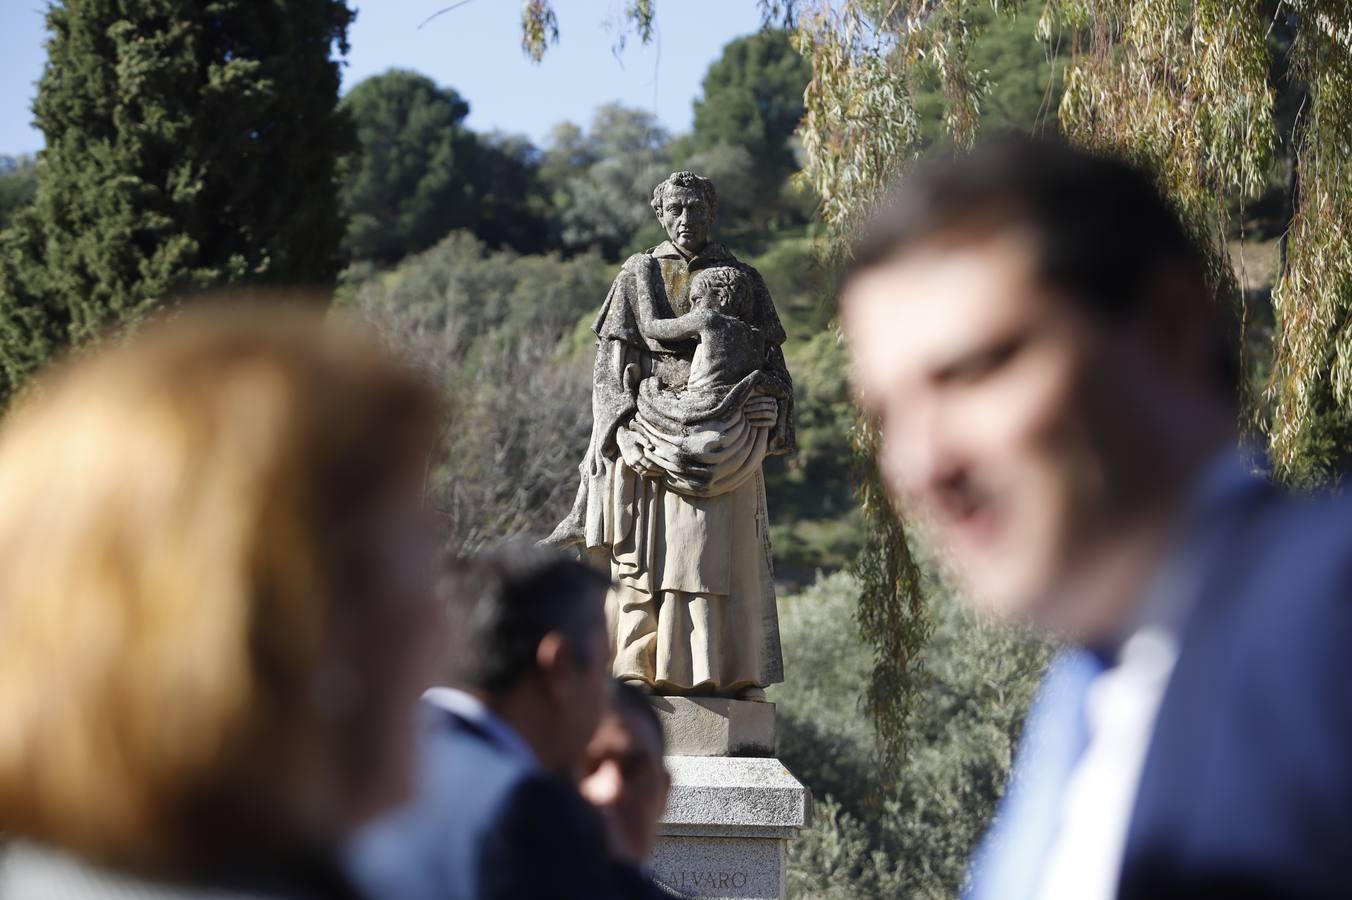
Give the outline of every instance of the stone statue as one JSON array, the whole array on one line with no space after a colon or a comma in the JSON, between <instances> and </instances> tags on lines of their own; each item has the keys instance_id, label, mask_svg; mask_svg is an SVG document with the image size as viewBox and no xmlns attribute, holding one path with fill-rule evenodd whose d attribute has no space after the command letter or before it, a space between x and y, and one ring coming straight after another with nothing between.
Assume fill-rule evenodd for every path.
<instances>
[{"instance_id":1,"label":"stone statue","mask_svg":"<svg viewBox=\"0 0 1352 900\"><path fill-rule=\"evenodd\" d=\"M608 568L616 584L608 600L617 676L662 695L705 695L760 700L765 686L783 679L762 466L765 456L795 451L792 384L781 349L785 334L763 278L711 237L717 202L712 182L689 172L677 172L655 188L651 204L670 240L625 261L592 327L598 338L594 372L592 433L573 510L546 541L581 547L597 563Z\"/></svg>"}]
</instances>

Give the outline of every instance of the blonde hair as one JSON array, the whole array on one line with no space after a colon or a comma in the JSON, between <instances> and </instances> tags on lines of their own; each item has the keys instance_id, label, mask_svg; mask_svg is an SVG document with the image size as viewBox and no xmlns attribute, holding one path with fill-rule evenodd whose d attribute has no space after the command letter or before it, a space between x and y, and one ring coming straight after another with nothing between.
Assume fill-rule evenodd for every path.
<instances>
[{"instance_id":1,"label":"blonde hair","mask_svg":"<svg viewBox=\"0 0 1352 900\"><path fill-rule=\"evenodd\" d=\"M66 847L98 861L170 870L215 841L281 838L305 816L296 808L324 765L323 716L314 697L327 632L350 598L342 588L365 514L401 479L417 478L435 435L437 394L360 335L314 312L272 304L200 309L149 327L123 345L71 362L27 392L0 429L0 832Z\"/></svg>"}]
</instances>

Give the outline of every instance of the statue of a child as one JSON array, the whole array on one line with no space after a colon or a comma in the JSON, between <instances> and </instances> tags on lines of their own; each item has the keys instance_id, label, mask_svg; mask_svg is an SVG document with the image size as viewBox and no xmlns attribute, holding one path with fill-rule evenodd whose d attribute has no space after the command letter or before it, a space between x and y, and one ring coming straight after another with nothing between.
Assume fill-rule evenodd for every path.
<instances>
[{"instance_id":1,"label":"statue of a child","mask_svg":"<svg viewBox=\"0 0 1352 900\"><path fill-rule=\"evenodd\" d=\"M719 266L699 271L692 280L689 293L691 310L678 318L657 318L655 307L640 311L639 330L646 337L666 342L694 339L698 341L691 364L689 378L684 391L714 391L724 393L761 368L765 353L762 332L747 322L751 298L749 281L743 273L731 266ZM652 300L640 291L640 303Z\"/></svg>"}]
</instances>

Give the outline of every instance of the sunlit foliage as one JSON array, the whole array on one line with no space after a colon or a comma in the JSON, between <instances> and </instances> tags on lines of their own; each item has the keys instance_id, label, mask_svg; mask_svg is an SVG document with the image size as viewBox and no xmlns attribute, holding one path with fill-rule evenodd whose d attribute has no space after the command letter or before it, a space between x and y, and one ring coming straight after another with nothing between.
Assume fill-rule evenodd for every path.
<instances>
[{"instance_id":1,"label":"sunlit foliage","mask_svg":"<svg viewBox=\"0 0 1352 900\"><path fill-rule=\"evenodd\" d=\"M1324 482L1352 462L1352 311L1352 14L1343 0L1309 0L1293 3L1302 25L1292 46L1294 71L1308 89L1306 112L1296 125L1295 213L1287 239L1286 266L1272 297L1279 324L1275 372L1268 391L1275 404L1271 432L1271 453L1279 471L1298 484Z\"/></svg>"}]
</instances>

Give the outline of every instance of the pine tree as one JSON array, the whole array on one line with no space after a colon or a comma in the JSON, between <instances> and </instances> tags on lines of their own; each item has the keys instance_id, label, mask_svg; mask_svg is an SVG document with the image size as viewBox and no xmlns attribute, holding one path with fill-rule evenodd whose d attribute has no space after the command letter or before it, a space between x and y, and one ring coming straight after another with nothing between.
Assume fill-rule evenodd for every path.
<instances>
[{"instance_id":1,"label":"pine tree","mask_svg":"<svg viewBox=\"0 0 1352 900\"><path fill-rule=\"evenodd\" d=\"M47 143L38 160L39 182L34 206L17 216L0 243L0 400L8 396L52 353L135 321L167 299L221 286L255 285L324 287L336 278L343 225L337 201L335 159L352 146L351 127L336 107L341 73L334 52L347 53L346 32L354 14L342 0L66 0L53 3L47 14L49 56L33 110Z\"/></svg>"},{"instance_id":2,"label":"pine tree","mask_svg":"<svg viewBox=\"0 0 1352 900\"><path fill-rule=\"evenodd\" d=\"M474 135L462 125L470 107L454 89L440 87L427 77L411 71L393 69L360 82L345 96L342 106L354 121L361 150L357 159L348 162L352 173L344 179L343 198L351 219L346 246L355 259L394 263L404 256L428 248L454 229L473 226L478 208L480 185L476 183L478 156Z\"/></svg>"},{"instance_id":3,"label":"pine tree","mask_svg":"<svg viewBox=\"0 0 1352 900\"><path fill-rule=\"evenodd\" d=\"M729 42L703 78L703 96L694 102L693 149L704 152L722 143L747 149L753 164L759 205L773 202L785 180L798 168L790 141L804 112L803 94L811 76L811 64L795 51L785 31L767 30Z\"/></svg>"}]
</instances>

